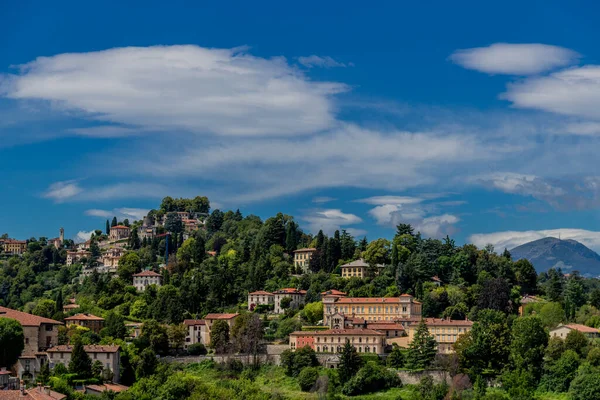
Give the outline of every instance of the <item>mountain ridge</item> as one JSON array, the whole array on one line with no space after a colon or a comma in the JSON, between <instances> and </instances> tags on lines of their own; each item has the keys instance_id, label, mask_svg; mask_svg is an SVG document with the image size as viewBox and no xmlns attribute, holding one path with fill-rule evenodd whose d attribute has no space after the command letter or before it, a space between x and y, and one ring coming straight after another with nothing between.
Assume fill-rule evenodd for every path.
<instances>
[{"instance_id":1,"label":"mountain ridge","mask_svg":"<svg viewBox=\"0 0 600 400\"><path fill-rule=\"evenodd\" d=\"M553 237L547 237L526 243L525 243L510 250L513 260L526 259L532 263L538 272L544 272L551 268L560 268L566 273L573 271L578 271L585 276L600 276L600 255L576 240L570 239L563 240Z\"/></svg>"}]
</instances>

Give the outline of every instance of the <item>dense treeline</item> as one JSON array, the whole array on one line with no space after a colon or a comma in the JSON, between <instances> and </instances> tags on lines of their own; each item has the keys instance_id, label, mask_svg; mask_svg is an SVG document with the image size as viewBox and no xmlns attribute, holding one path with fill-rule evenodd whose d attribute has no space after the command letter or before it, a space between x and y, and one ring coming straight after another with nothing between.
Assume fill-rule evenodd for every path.
<instances>
[{"instance_id":1,"label":"dense treeline","mask_svg":"<svg viewBox=\"0 0 600 400\"><path fill-rule=\"evenodd\" d=\"M462 383L444 388L425 382L417 391L416 398L437 398L453 392L453 398L492 396L487 384L500 383L510 398L530 399L539 392L569 392L573 398L597 399L587 393L598 385L600 344L573 330L565 340L548 338L548 331L562 323L574 322L600 328L600 285L598 279L586 279L574 271L567 275L556 269L538 275L528 260L513 261L507 249L498 255L491 246L481 249L469 244L458 246L449 236L442 240L424 238L409 225L400 224L392 240L355 238L342 229L329 236L320 231L315 236L304 232L292 217L280 213L265 220L236 211L210 210L208 199L200 197L191 199L164 199L158 210L152 210L144 222L165 221L157 230L157 238L140 240L137 231L143 221L125 222L133 228L128 243L129 250L120 260L116 279L94 272L80 283L77 278L83 268L96 265L100 252L98 243L105 239L109 227L121 223L115 219L93 235L90 258L70 267L65 266L66 251L47 244L44 238L28 240L28 251L21 257L9 257L0 262L0 304L58 320L65 318L61 307L74 297L83 311L106 317L107 326L100 335L82 330L61 329L60 342L115 343L122 344L125 381L129 384L137 380L134 392L138 398L153 398L160 392L150 385L173 385L167 367L156 364L156 356L180 351L186 334L181 322L187 318L200 318L210 312L242 312L244 317L234 329L222 328L211 350L218 353L244 352L256 355L263 340L284 340L293 331L322 320L321 292L334 288L355 296L395 296L409 292L423 303L423 316L474 320L473 330L459 339L454 356L434 356L435 344L424 327L420 334L424 348L394 349L384 367L379 359L348 363L349 373L341 382L337 372L319 370L309 354L304 368L288 374L302 387L311 390L327 379L333 395L362 393L370 387L398 387L386 367L417 369L434 367L446 369ZM278 318L254 317L267 310L245 313L248 292L261 289L272 291L288 286L308 290L304 309L290 307ZM175 371L192 389L214 390L193 375L235 374L236 379L255 379L259 372L244 372L234 365L221 370L215 365L199 370ZM163 286L138 293L132 285L132 275L148 267L163 275ZM363 257L371 267L369 277L345 279L339 276L341 264ZM293 250L306 247L316 247L307 275L293 267ZM176 212L192 212L205 226L188 236ZM145 321L141 337L127 344L124 321ZM260 398L261 389L249 383L239 390L248 390ZM539 302L521 305L523 295L535 295ZM103 371L87 371L84 376L101 378ZM165 260L167 246L169 250L168 265L160 269ZM61 386L61 377L59 370L54 386ZM199 347L192 350L198 355L208 350Z\"/></svg>"}]
</instances>

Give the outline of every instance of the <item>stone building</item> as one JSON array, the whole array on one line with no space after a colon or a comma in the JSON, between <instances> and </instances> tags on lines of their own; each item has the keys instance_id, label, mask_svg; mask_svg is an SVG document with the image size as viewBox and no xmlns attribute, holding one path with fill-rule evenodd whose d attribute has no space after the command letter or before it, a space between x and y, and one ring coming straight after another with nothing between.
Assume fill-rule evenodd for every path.
<instances>
[{"instance_id":1,"label":"stone building","mask_svg":"<svg viewBox=\"0 0 600 400\"><path fill-rule=\"evenodd\" d=\"M98 361L102 362L104 368L109 370L112 374L112 381L118 384L120 373L120 346L116 345L85 345L84 349L90 358L92 362ZM59 345L46 350L47 351L51 369L54 368L59 363L68 368L73 348L73 345Z\"/></svg>"},{"instance_id":2,"label":"stone building","mask_svg":"<svg viewBox=\"0 0 600 400\"><path fill-rule=\"evenodd\" d=\"M45 351L58 343L58 326L63 324L54 320L33 315L3 307L0 307L0 318L8 318L16 320L22 326L24 335L24 349L14 368L19 378L33 380L39 372L41 367L47 360Z\"/></svg>"},{"instance_id":3,"label":"stone building","mask_svg":"<svg viewBox=\"0 0 600 400\"><path fill-rule=\"evenodd\" d=\"M281 306L281 301L285 298L291 298L290 307L298 307L302 304L304 304L304 299L306 295L306 291L292 288L286 288L277 290L273 293L274 299L274 314L282 314L285 310Z\"/></svg>"},{"instance_id":4,"label":"stone building","mask_svg":"<svg viewBox=\"0 0 600 400\"><path fill-rule=\"evenodd\" d=\"M340 353L347 341L360 353L365 353L384 354L386 343L385 334L381 332L370 329L358 328L360 329L334 329L323 331L298 331L290 334L290 349L294 351L302 347L307 346L311 347L316 353Z\"/></svg>"},{"instance_id":5,"label":"stone building","mask_svg":"<svg viewBox=\"0 0 600 400\"><path fill-rule=\"evenodd\" d=\"M109 239L113 241L125 239L129 238L130 232L130 227L125 226L121 225L117 225L115 226L110 228L109 235Z\"/></svg>"},{"instance_id":6,"label":"stone building","mask_svg":"<svg viewBox=\"0 0 600 400\"><path fill-rule=\"evenodd\" d=\"M305 248L299 249L294 251L294 266L296 269L301 268L303 272L308 272L311 258L316 251L316 248Z\"/></svg>"},{"instance_id":7,"label":"stone building","mask_svg":"<svg viewBox=\"0 0 600 400\"><path fill-rule=\"evenodd\" d=\"M79 250L77 251L67 251L66 265L69 266L78 263L83 259L89 259L90 256L91 258L91 252L84 250Z\"/></svg>"},{"instance_id":8,"label":"stone building","mask_svg":"<svg viewBox=\"0 0 600 400\"><path fill-rule=\"evenodd\" d=\"M404 318L421 317L421 303L415 300L412 295L404 294L399 297L389 298L368 298L364 297L358 298L327 295L323 297L324 313L324 324L329 325L328 320L331 315L339 313L349 317L356 317L361 318L368 322L375 321L393 321Z\"/></svg>"},{"instance_id":9,"label":"stone building","mask_svg":"<svg viewBox=\"0 0 600 400\"><path fill-rule=\"evenodd\" d=\"M148 286L153 285L160 287L162 283L162 276L159 274L153 271L146 270L139 273L133 275L133 286L135 286L138 291L143 292Z\"/></svg>"}]
</instances>

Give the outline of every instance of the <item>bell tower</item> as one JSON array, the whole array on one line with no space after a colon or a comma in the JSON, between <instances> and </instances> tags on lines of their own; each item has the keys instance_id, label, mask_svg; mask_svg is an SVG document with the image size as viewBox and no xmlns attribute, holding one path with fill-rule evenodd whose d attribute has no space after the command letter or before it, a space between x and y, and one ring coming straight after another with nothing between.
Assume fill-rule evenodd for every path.
<instances>
[{"instance_id":1,"label":"bell tower","mask_svg":"<svg viewBox=\"0 0 600 400\"><path fill-rule=\"evenodd\" d=\"M64 228L61 227L60 230L60 237L59 235L60 243L63 244L64 242Z\"/></svg>"}]
</instances>

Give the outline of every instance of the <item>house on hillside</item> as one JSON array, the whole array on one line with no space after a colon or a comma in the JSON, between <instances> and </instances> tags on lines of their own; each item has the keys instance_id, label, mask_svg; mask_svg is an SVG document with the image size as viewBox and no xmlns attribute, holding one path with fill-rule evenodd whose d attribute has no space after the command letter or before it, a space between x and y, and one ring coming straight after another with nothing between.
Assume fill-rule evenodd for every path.
<instances>
[{"instance_id":1,"label":"house on hillside","mask_svg":"<svg viewBox=\"0 0 600 400\"><path fill-rule=\"evenodd\" d=\"M587 338L591 339L600 337L600 329L594 328L579 324L567 324L565 325L561 325L554 329L550 331L550 337L557 337L565 339L569 332L573 330L576 330L583 333Z\"/></svg>"},{"instance_id":2,"label":"house on hillside","mask_svg":"<svg viewBox=\"0 0 600 400\"><path fill-rule=\"evenodd\" d=\"M64 318L65 323L68 325L75 325L87 328L96 333L100 333L101 330L104 326L104 318L99 317L91 314L85 314L81 313L70 317Z\"/></svg>"},{"instance_id":3,"label":"house on hillside","mask_svg":"<svg viewBox=\"0 0 600 400\"><path fill-rule=\"evenodd\" d=\"M372 267L362 258L346 264L341 266L341 276L348 279L353 277L362 278L368 277L371 272L375 275L379 275L380 271L384 269L384 265L378 264Z\"/></svg>"},{"instance_id":4,"label":"house on hillside","mask_svg":"<svg viewBox=\"0 0 600 400\"><path fill-rule=\"evenodd\" d=\"M111 372L113 382L118 384L120 375L120 346L116 345L85 345L84 350L90 358L92 362L99 361L103 364L103 367ZM51 368L54 368L59 363L68 368L69 363L71 359L71 354L73 349L73 345L60 345L47 349L46 351L48 355Z\"/></svg>"},{"instance_id":5,"label":"house on hillside","mask_svg":"<svg viewBox=\"0 0 600 400\"><path fill-rule=\"evenodd\" d=\"M117 225L115 226L110 228L109 234L109 238L111 241L115 241L129 238L130 234L130 227L129 227L122 225Z\"/></svg>"},{"instance_id":6,"label":"house on hillside","mask_svg":"<svg viewBox=\"0 0 600 400\"><path fill-rule=\"evenodd\" d=\"M133 286L140 292L144 292L147 287L151 285L155 285L159 288L162 284L162 275L150 270L147 270L133 275Z\"/></svg>"}]
</instances>

